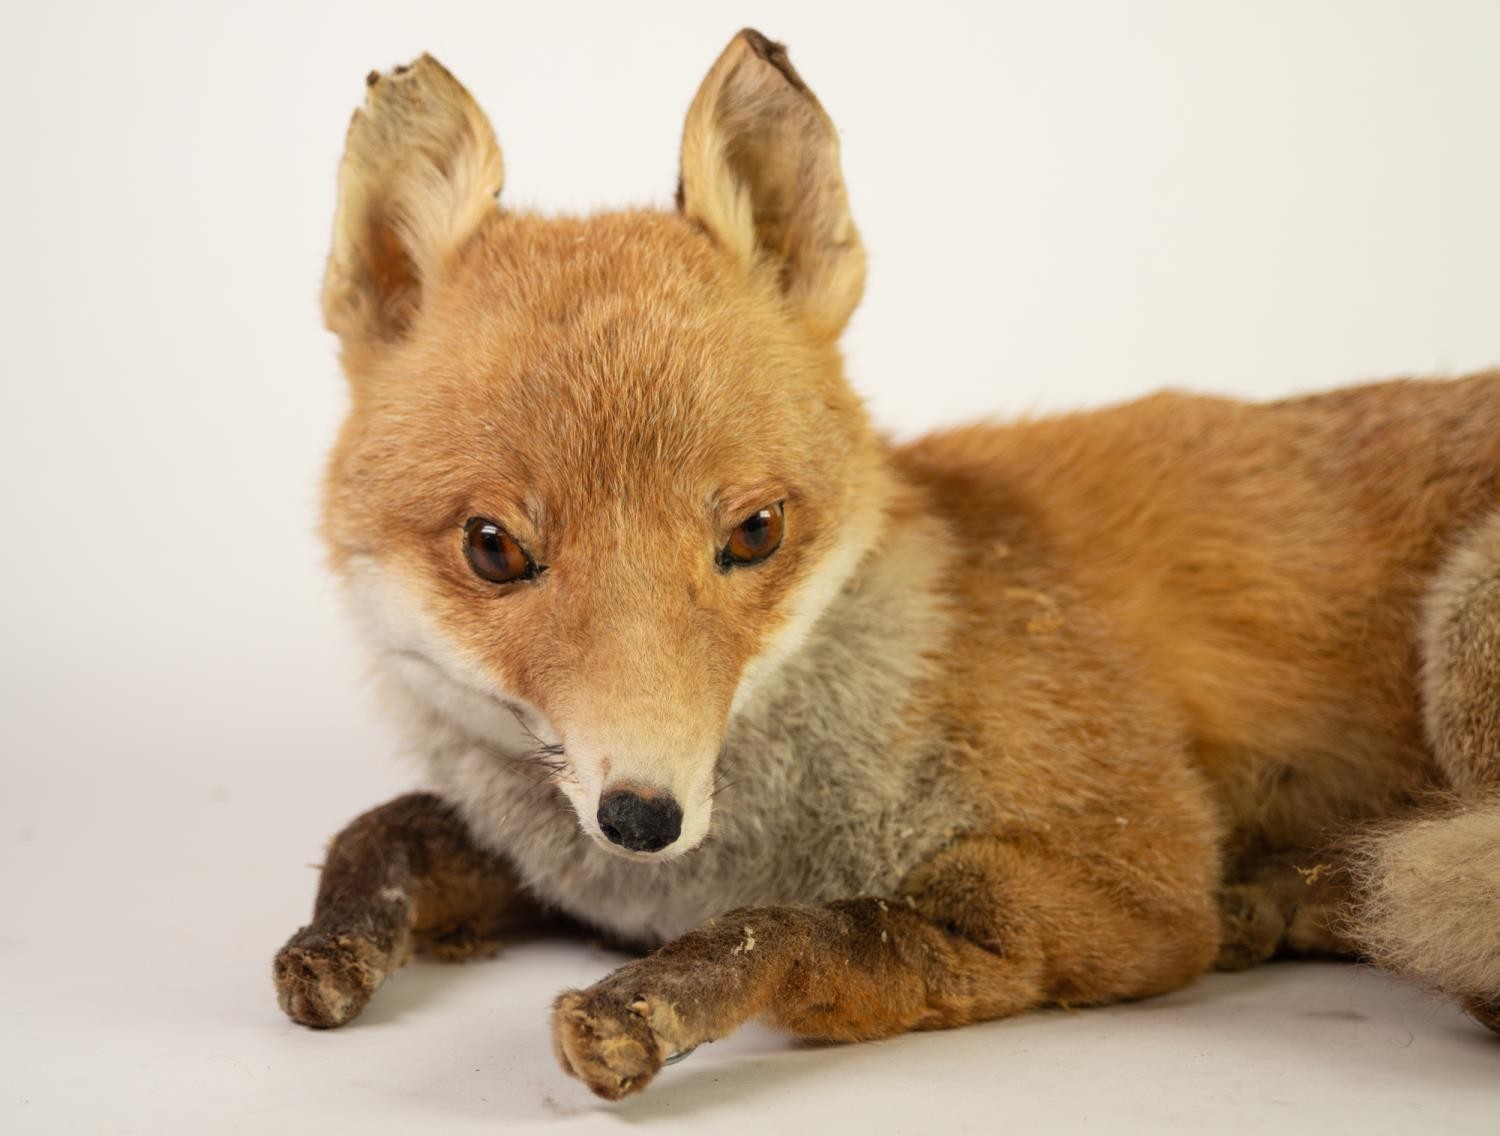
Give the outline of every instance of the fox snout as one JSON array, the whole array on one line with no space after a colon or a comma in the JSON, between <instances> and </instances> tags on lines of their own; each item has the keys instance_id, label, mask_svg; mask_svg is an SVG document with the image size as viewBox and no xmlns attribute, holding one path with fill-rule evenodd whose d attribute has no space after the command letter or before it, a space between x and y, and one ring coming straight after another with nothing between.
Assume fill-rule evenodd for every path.
<instances>
[{"instance_id":1,"label":"fox snout","mask_svg":"<svg viewBox=\"0 0 1500 1136\"><path fill-rule=\"evenodd\" d=\"M693 851L709 833L713 814L712 790L717 776L717 757L722 744L703 733L694 744L675 731L659 730L650 738L616 724L605 724L601 734L612 739L632 739L607 747L591 744L587 732L572 731L576 744L567 746L569 775L559 786L577 815L581 829L605 852L638 860L669 860ZM559 731L566 744L570 733L564 721Z\"/></svg>"},{"instance_id":2,"label":"fox snout","mask_svg":"<svg viewBox=\"0 0 1500 1136\"><path fill-rule=\"evenodd\" d=\"M633 852L653 853L661 851L676 842L682 831L683 810L672 795L630 786L621 786L607 791L602 798L596 815L600 830L610 842Z\"/></svg>"}]
</instances>

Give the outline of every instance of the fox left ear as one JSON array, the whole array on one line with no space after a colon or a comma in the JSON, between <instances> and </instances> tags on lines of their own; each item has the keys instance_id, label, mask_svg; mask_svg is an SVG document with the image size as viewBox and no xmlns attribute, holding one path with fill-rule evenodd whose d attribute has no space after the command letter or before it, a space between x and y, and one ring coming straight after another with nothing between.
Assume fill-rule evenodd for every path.
<instances>
[{"instance_id":1,"label":"fox left ear","mask_svg":"<svg viewBox=\"0 0 1500 1136\"><path fill-rule=\"evenodd\" d=\"M717 242L752 270L774 272L784 293L816 336L834 340L842 331L864 291L865 253L848 208L835 127L791 65L783 46L748 28L731 42L707 75L690 108L684 131L678 205L685 216L701 224Z\"/></svg>"}]
</instances>

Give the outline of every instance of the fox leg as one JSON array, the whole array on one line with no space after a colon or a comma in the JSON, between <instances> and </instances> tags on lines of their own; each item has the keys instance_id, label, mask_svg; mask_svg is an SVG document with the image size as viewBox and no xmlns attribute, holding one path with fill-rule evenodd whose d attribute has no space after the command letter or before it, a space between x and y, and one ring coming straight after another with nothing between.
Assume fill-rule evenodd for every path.
<instances>
[{"instance_id":1,"label":"fox leg","mask_svg":"<svg viewBox=\"0 0 1500 1136\"><path fill-rule=\"evenodd\" d=\"M502 938L543 920L541 909L521 889L506 863L475 845L463 822L444 801L430 794L414 792L360 815L333 840L323 866L312 924L301 928L275 956L273 976L281 1008L294 1020L319 1029L340 1026L357 1015L385 978L419 949L451 960L492 951Z\"/></svg>"},{"instance_id":2,"label":"fox leg","mask_svg":"<svg viewBox=\"0 0 1500 1136\"><path fill-rule=\"evenodd\" d=\"M1455 796L1444 805L1391 825L1363 842L1355 869L1360 891L1353 913L1355 933L1366 956L1457 1000L1479 1021L1500 1033L1500 511L1469 532L1437 576L1427 598L1422 640L1424 710L1433 752Z\"/></svg>"},{"instance_id":3,"label":"fox leg","mask_svg":"<svg viewBox=\"0 0 1500 1136\"><path fill-rule=\"evenodd\" d=\"M763 1016L798 1035L835 1040L875 1039L911 1030L941 1028L1011 1015L1052 1002L1087 1004L1161 993L1184 984L1209 967L1217 943L1217 919L1208 887L1199 895L1158 894L1148 901L1123 901L1135 883L1101 884L1077 863L995 840L963 840L917 872L900 898L865 897L818 906L777 906L736 910L625 966L588 990L566 992L554 1003L554 1038L561 1065L601 1096L614 1100L646 1086L668 1056L725 1035L753 1017Z\"/></svg>"}]
</instances>

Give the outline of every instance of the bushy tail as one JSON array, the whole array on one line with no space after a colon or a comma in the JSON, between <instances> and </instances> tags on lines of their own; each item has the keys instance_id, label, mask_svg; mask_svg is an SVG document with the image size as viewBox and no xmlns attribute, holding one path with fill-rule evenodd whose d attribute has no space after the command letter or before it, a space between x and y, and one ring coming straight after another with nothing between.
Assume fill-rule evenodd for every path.
<instances>
[{"instance_id":1,"label":"bushy tail","mask_svg":"<svg viewBox=\"0 0 1500 1136\"><path fill-rule=\"evenodd\" d=\"M1351 864L1357 885L1349 935L1373 962L1459 1000L1477 1018L1500 1033L1500 792L1457 803L1402 822L1362 841Z\"/></svg>"}]
</instances>

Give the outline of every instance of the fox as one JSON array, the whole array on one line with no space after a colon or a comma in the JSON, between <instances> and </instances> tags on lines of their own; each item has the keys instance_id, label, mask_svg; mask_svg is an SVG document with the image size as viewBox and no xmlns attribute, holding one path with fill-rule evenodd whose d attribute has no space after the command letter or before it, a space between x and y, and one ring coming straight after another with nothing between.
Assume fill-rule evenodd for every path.
<instances>
[{"instance_id":1,"label":"fox","mask_svg":"<svg viewBox=\"0 0 1500 1136\"><path fill-rule=\"evenodd\" d=\"M594 986L557 995L549 1028L561 1068L610 1101L644 1090L667 1063L758 1018L800 1037L846 1042L1153 996L1282 955L1362 959L1427 987L1500 1033L1500 370L1455 378L1397 379L1261 403L1167 391L1103 410L962 425L899 444L875 427L845 373L839 340L863 292L867 257L850 210L834 124L778 43L746 28L713 64L686 113L675 204L578 217L512 210L503 203L504 162L490 124L469 93L432 56L371 76L346 138L321 304L351 392L324 484L323 534L388 707L425 772L423 787L354 819L328 846L311 918L274 957L273 980L284 1013L315 1029L345 1025L412 954L469 959L550 928L603 937L633 957Z\"/></svg>"}]
</instances>

